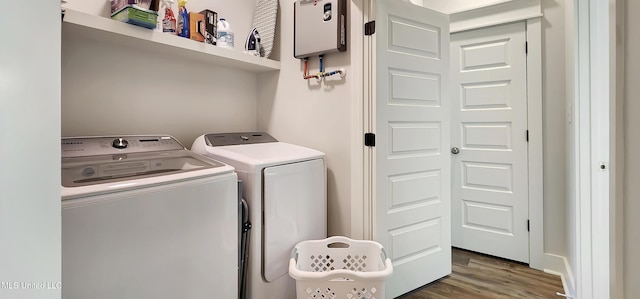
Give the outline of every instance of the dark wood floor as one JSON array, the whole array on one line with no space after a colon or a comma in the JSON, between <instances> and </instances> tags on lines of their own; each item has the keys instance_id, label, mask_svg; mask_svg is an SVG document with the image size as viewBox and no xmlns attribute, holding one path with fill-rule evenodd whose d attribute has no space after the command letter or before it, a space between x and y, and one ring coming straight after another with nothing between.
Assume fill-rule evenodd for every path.
<instances>
[{"instance_id":1,"label":"dark wood floor","mask_svg":"<svg viewBox=\"0 0 640 299\"><path fill-rule=\"evenodd\" d=\"M472 252L454 248L452 255L452 274L412 292L397 298L408 299L440 299L444 298L469 299L482 299L505 298L513 299L520 298L562 298L556 292L564 293L560 277L529 268L528 265L498 258L483 255Z\"/></svg>"}]
</instances>

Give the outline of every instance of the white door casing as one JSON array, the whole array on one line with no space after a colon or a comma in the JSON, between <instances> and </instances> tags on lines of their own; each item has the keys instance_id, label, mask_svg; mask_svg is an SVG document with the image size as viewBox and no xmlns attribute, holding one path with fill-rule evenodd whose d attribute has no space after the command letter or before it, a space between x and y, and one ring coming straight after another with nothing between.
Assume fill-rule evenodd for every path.
<instances>
[{"instance_id":1,"label":"white door casing","mask_svg":"<svg viewBox=\"0 0 640 299\"><path fill-rule=\"evenodd\" d=\"M529 263L529 236L527 220L529 216L527 124L527 77L525 44L526 40L525 22L508 24L458 33L451 35L452 133L452 146L459 148L459 154L452 154L452 246Z\"/></svg>"},{"instance_id":2,"label":"white door casing","mask_svg":"<svg viewBox=\"0 0 640 299\"><path fill-rule=\"evenodd\" d=\"M394 266L394 275L386 282L386 298L393 298L451 273L450 155L449 87L449 31L448 16L403 1L391 0L375 0L375 19L376 25L371 52L375 84L371 93L375 122L376 142L373 167L374 239L382 244L391 258Z\"/></svg>"}]
</instances>

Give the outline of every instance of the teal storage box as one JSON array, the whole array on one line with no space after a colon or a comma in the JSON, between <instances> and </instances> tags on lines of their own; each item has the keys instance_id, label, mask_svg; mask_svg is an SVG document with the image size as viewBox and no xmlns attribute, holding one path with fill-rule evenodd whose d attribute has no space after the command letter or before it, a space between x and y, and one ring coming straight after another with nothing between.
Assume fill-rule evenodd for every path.
<instances>
[{"instance_id":1,"label":"teal storage box","mask_svg":"<svg viewBox=\"0 0 640 299\"><path fill-rule=\"evenodd\" d=\"M156 28L157 20L158 15L156 11L151 10L143 9L134 5L128 5L112 14L111 17L114 20L120 21L131 24L147 28L152 29Z\"/></svg>"}]
</instances>

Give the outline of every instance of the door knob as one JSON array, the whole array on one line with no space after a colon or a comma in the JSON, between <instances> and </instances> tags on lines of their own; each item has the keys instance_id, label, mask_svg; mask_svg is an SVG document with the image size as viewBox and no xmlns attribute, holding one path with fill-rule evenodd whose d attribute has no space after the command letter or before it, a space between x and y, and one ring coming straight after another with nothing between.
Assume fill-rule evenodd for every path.
<instances>
[{"instance_id":1,"label":"door knob","mask_svg":"<svg viewBox=\"0 0 640 299\"><path fill-rule=\"evenodd\" d=\"M459 154L460 150L458 147L452 147L451 149L451 153L454 154Z\"/></svg>"}]
</instances>

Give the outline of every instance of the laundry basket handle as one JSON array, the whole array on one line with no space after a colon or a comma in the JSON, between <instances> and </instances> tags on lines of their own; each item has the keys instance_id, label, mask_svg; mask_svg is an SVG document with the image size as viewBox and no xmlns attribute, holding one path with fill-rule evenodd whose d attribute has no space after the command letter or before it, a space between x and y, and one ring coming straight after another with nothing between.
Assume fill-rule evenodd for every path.
<instances>
[{"instance_id":1,"label":"laundry basket handle","mask_svg":"<svg viewBox=\"0 0 640 299\"><path fill-rule=\"evenodd\" d=\"M380 256L381 256L382 261L386 261L388 256L384 248L381 248Z\"/></svg>"},{"instance_id":2,"label":"laundry basket handle","mask_svg":"<svg viewBox=\"0 0 640 299\"><path fill-rule=\"evenodd\" d=\"M305 242L319 244L324 244L328 248L350 248L354 242L357 243L367 242L368 243L375 243L383 252L384 248L378 243L373 241L367 240L356 240L352 239L342 236L333 236L322 240L314 240L302 241ZM384 256L383 260L385 260L387 256L386 252L384 252ZM291 257L294 257L295 250L294 250ZM298 246L296 245L294 249Z\"/></svg>"},{"instance_id":3,"label":"laundry basket handle","mask_svg":"<svg viewBox=\"0 0 640 299\"><path fill-rule=\"evenodd\" d=\"M325 245L329 248L337 248L335 247L342 248L350 248L351 246L351 242L354 240L341 236L334 236L328 238L322 241L327 244Z\"/></svg>"}]
</instances>

